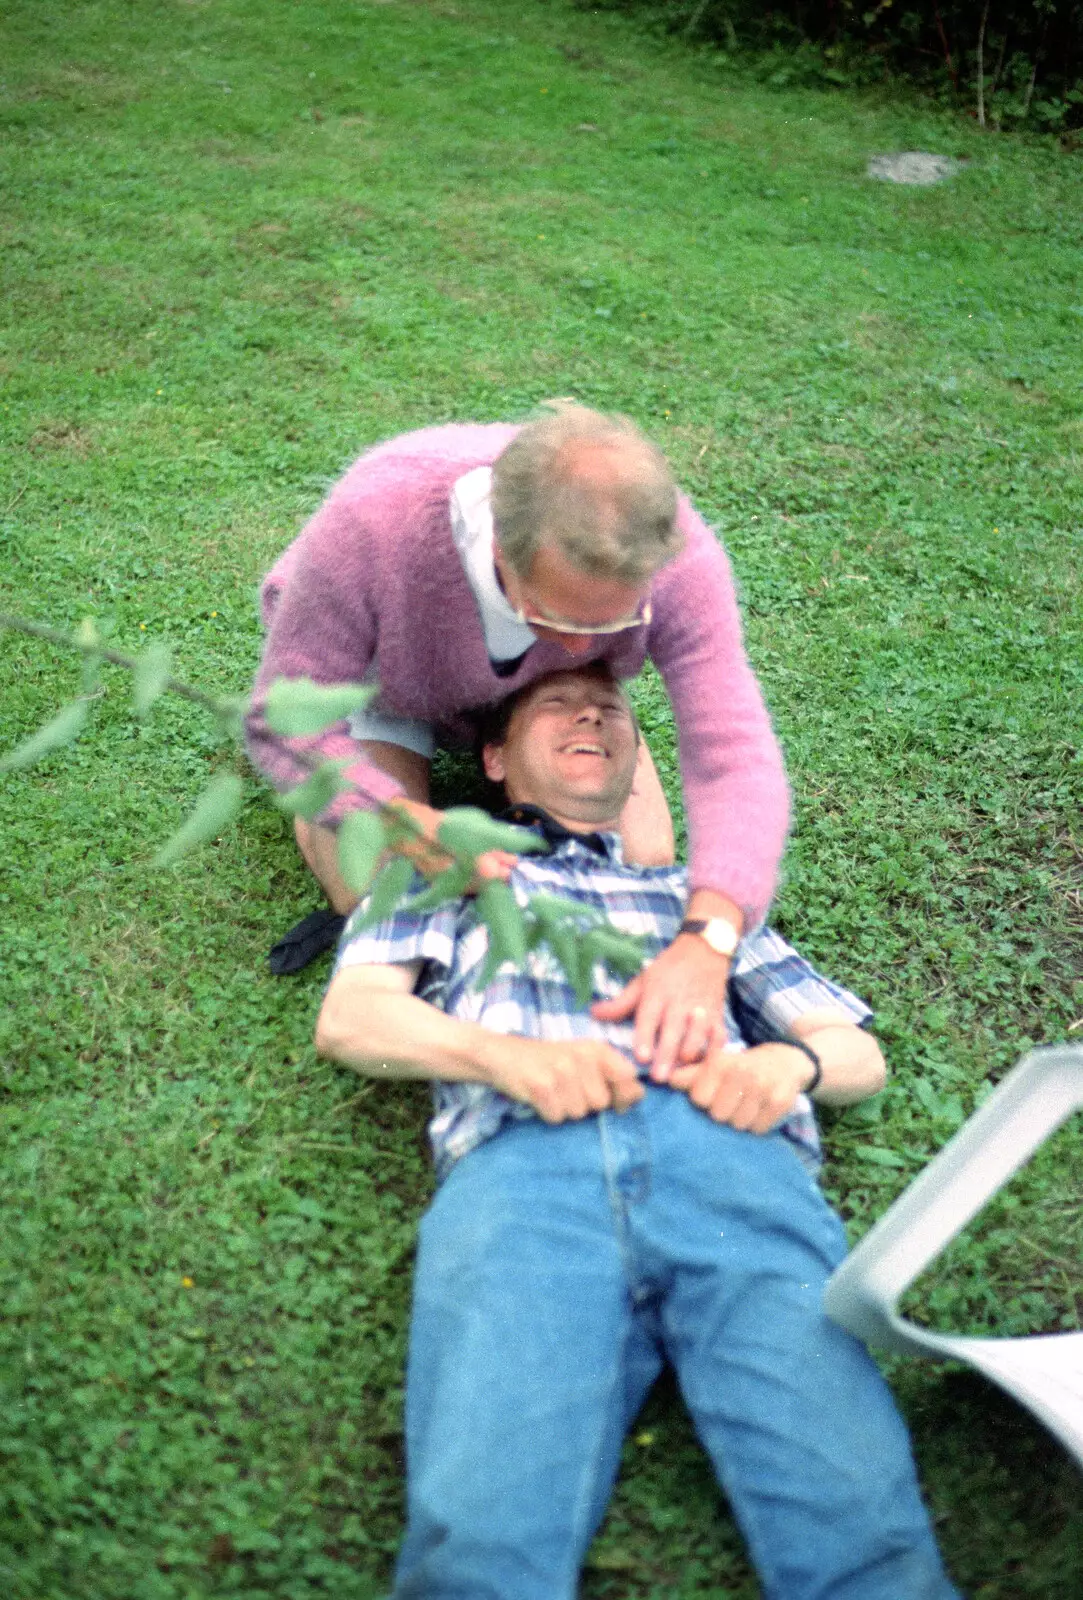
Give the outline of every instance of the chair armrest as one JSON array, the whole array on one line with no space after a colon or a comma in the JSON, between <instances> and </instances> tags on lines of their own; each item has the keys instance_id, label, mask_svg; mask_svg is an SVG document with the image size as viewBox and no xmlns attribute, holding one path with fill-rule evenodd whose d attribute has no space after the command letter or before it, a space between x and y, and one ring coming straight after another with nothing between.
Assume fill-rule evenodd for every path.
<instances>
[{"instance_id":1,"label":"chair armrest","mask_svg":"<svg viewBox=\"0 0 1083 1600\"><path fill-rule=\"evenodd\" d=\"M1067 1117L1083 1104L1083 1046L1059 1045L1032 1050L1000 1083L981 1106L864 1237L829 1281L823 1304L831 1318L868 1341L910 1350L929 1341L923 1330L913 1329L914 1340L902 1334L909 1326L894 1314L895 1305L906 1288Z\"/></svg>"}]
</instances>

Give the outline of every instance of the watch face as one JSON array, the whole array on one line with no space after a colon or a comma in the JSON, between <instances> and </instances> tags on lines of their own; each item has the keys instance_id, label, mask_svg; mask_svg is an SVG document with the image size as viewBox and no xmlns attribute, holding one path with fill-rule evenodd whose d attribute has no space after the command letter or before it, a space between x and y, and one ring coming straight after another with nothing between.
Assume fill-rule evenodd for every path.
<instances>
[{"instance_id":1,"label":"watch face","mask_svg":"<svg viewBox=\"0 0 1083 1600\"><path fill-rule=\"evenodd\" d=\"M728 957L733 954L739 941L739 937L736 928L723 918L713 918L707 920L701 937L718 953Z\"/></svg>"}]
</instances>

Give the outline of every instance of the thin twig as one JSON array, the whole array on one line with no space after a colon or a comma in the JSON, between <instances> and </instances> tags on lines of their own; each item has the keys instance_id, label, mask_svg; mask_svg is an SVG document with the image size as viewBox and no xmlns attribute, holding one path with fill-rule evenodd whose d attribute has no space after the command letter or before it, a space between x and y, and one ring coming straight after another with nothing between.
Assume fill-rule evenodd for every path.
<instances>
[{"instance_id":1,"label":"thin twig","mask_svg":"<svg viewBox=\"0 0 1083 1600\"><path fill-rule=\"evenodd\" d=\"M683 31L683 37L688 40L693 36L709 3L709 0L700 0L695 8L688 23Z\"/></svg>"},{"instance_id":2,"label":"thin twig","mask_svg":"<svg viewBox=\"0 0 1083 1600\"><path fill-rule=\"evenodd\" d=\"M132 671L139 666L138 657L106 647L95 640L84 640L48 625L0 612L0 629L20 633ZM202 707L219 718L228 716L233 708L230 702L171 676L162 688ZM409 814L378 800L355 780L350 779L353 790L373 805L380 815L399 824L420 839L424 830ZM297 748L287 740L267 729L267 738L306 771L315 772L322 764L322 757Z\"/></svg>"},{"instance_id":3,"label":"thin twig","mask_svg":"<svg viewBox=\"0 0 1083 1600\"><path fill-rule=\"evenodd\" d=\"M138 665L137 657L113 650L95 642L83 641L52 627L0 612L0 629L18 632L90 656L97 657L110 663L134 671ZM164 687L168 690L221 716L226 708L217 697L177 679L170 677Z\"/></svg>"},{"instance_id":4,"label":"thin twig","mask_svg":"<svg viewBox=\"0 0 1083 1600\"><path fill-rule=\"evenodd\" d=\"M468 876L475 875L480 852L450 848L429 839L422 824L393 802L380 800L354 779L345 779L352 792L370 805L386 825L382 843L383 859L391 852L405 856L425 877L436 878L451 868L468 868ZM0 612L0 631L13 631L70 650L96 664L103 661L137 673L146 659L103 646L90 623L85 623L80 634L72 635L50 626ZM210 711L235 740L238 735L237 716L248 704L237 697L217 697L171 676L156 687L176 694ZM307 772L319 772L326 764L315 751L299 749L284 737L267 728L268 739ZM584 917L591 928L606 927L607 919L600 913L569 903L568 908L580 935ZM498 922L482 912L494 938L500 936ZM266 1100L243 1131L248 1131L266 1108ZM413 845L420 844L422 860L413 860ZM540 929L544 942L550 943L548 923ZM604 953L600 959L614 967L612 957ZM522 926L523 912L516 907L515 914ZM636 961L642 961L642 950L635 950ZM563 967L561 954L550 944ZM629 958L632 954L631 943L627 941ZM209 1142L208 1134L198 1148Z\"/></svg>"},{"instance_id":5,"label":"thin twig","mask_svg":"<svg viewBox=\"0 0 1083 1600\"><path fill-rule=\"evenodd\" d=\"M350 790L370 807L390 829L384 839L389 850L404 853L422 875L432 880L452 865L476 867L476 857L430 841L422 824L397 804L380 799L354 778L345 779ZM0 631L13 631L78 653L86 660L104 661L133 672L139 669L139 659L131 654L111 649L100 643L88 627L85 638L69 634L53 627L6 613L0 613ZM245 704L234 697L216 697L181 680L169 676L162 688L208 710L222 723L230 724ZM308 773L315 773L323 767L325 759L316 752L297 748L295 744L268 728L266 734L267 740ZM416 843L422 845L422 858L416 861L406 848Z\"/></svg>"},{"instance_id":6,"label":"thin twig","mask_svg":"<svg viewBox=\"0 0 1083 1600\"><path fill-rule=\"evenodd\" d=\"M1037 71L1044 51L1044 46L1048 23L1048 14L1043 24L1042 32L1035 53L1031 75L1024 98L1023 113L1023 119L1028 117L1036 82Z\"/></svg>"},{"instance_id":7,"label":"thin twig","mask_svg":"<svg viewBox=\"0 0 1083 1600\"><path fill-rule=\"evenodd\" d=\"M355 1107L363 1100L370 1096L374 1085L374 1080L368 1082L356 1093L345 1100L338 1103L332 1108L330 1115L336 1116Z\"/></svg>"},{"instance_id":8,"label":"thin twig","mask_svg":"<svg viewBox=\"0 0 1083 1600\"><path fill-rule=\"evenodd\" d=\"M939 8L938 0L934 0L934 17L944 53L944 58L956 92L958 92L959 86L958 74L954 65Z\"/></svg>"},{"instance_id":9,"label":"thin twig","mask_svg":"<svg viewBox=\"0 0 1083 1600\"><path fill-rule=\"evenodd\" d=\"M336 1142L307 1137L303 1137L285 1142L290 1145L311 1149L326 1150L349 1154L356 1156L360 1154L356 1145L344 1142Z\"/></svg>"},{"instance_id":10,"label":"thin twig","mask_svg":"<svg viewBox=\"0 0 1083 1600\"><path fill-rule=\"evenodd\" d=\"M995 69L992 78L990 90L990 100L994 96L999 83L1001 73L1003 66L1009 34L1007 29L1002 36Z\"/></svg>"},{"instance_id":11,"label":"thin twig","mask_svg":"<svg viewBox=\"0 0 1083 1600\"><path fill-rule=\"evenodd\" d=\"M984 87L984 42L989 9L989 0L985 0L981 18L977 42L977 118L979 127L985 128Z\"/></svg>"},{"instance_id":12,"label":"thin twig","mask_svg":"<svg viewBox=\"0 0 1083 1600\"><path fill-rule=\"evenodd\" d=\"M24 484L16 493L4 509L2 515L6 516L13 510L25 493L27 485Z\"/></svg>"},{"instance_id":13,"label":"thin twig","mask_svg":"<svg viewBox=\"0 0 1083 1600\"><path fill-rule=\"evenodd\" d=\"M1073 1262L1055 1253L1039 1242L1020 1232L1016 1236L1019 1242L1035 1253L1063 1268L1067 1268L1074 1272L1078 1272L1078 1262Z\"/></svg>"}]
</instances>

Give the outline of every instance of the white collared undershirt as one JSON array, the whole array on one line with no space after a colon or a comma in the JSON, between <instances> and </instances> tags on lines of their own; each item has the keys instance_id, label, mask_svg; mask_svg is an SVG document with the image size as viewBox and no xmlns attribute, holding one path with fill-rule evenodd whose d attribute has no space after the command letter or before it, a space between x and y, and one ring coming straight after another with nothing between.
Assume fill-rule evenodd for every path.
<instances>
[{"instance_id":1,"label":"white collared undershirt","mask_svg":"<svg viewBox=\"0 0 1083 1600\"><path fill-rule=\"evenodd\" d=\"M452 535L477 606L488 655L494 663L517 660L535 642L536 636L517 616L500 587L493 557L494 532L490 502L492 468L484 465L469 472L455 482L449 499ZM406 748L430 760L435 752L435 729L425 721L386 714L368 708L348 719L353 738L382 741Z\"/></svg>"}]
</instances>

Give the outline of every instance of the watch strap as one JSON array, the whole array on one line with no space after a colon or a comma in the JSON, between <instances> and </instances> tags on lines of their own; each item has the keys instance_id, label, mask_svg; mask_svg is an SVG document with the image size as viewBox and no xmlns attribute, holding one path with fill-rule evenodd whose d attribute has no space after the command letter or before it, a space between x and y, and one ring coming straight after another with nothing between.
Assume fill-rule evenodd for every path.
<instances>
[{"instance_id":1,"label":"watch strap","mask_svg":"<svg viewBox=\"0 0 1083 1600\"><path fill-rule=\"evenodd\" d=\"M731 959L740 941L740 930L728 918L720 916L705 919L685 917L679 925L678 934L690 933L701 937L714 952ZM716 938L711 937L712 926L725 930L725 937L716 942Z\"/></svg>"},{"instance_id":2,"label":"watch strap","mask_svg":"<svg viewBox=\"0 0 1083 1600\"><path fill-rule=\"evenodd\" d=\"M813 1076L802 1092L810 1096L822 1082L823 1068L821 1059L815 1051L802 1040L791 1036L778 1041L800 1051L809 1059L813 1066Z\"/></svg>"}]
</instances>

